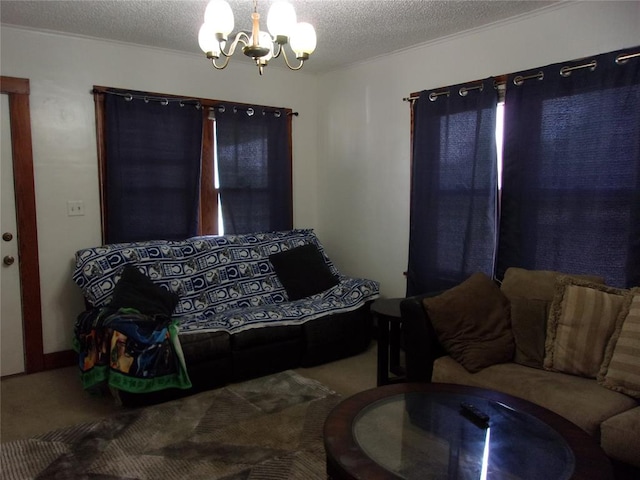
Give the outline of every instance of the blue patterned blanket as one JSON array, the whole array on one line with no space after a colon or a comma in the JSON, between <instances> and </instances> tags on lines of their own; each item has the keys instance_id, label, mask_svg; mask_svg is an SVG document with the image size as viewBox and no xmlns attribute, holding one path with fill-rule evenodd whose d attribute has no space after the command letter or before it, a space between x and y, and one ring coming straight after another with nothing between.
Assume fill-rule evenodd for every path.
<instances>
[{"instance_id":1,"label":"blue patterned blanket","mask_svg":"<svg viewBox=\"0 0 640 480\"><path fill-rule=\"evenodd\" d=\"M195 237L184 241L156 241L108 245L77 251L73 279L93 307L104 307L108 305L125 265L134 265L158 285L177 294L180 299L172 317L177 320L180 334L209 331L224 331L232 333L267 325L285 325L300 324L329 314L351 311L378 297L379 285L373 280L351 278L340 274L326 254L312 229L299 229L290 231L235 235ZM326 291L300 300L290 301L269 260L268 256L307 244L314 244L322 254L331 272L339 278L339 283Z\"/></svg>"}]
</instances>

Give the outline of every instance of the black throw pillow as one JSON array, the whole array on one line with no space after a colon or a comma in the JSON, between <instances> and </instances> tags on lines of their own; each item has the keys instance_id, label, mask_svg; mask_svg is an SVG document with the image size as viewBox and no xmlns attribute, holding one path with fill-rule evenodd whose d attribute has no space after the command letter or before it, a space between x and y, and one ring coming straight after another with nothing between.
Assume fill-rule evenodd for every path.
<instances>
[{"instance_id":1,"label":"black throw pillow","mask_svg":"<svg viewBox=\"0 0 640 480\"><path fill-rule=\"evenodd\" d=\"M125 265L122 275L115 287L114 292L109 308L117 309L122 308L133 308L146 315L152 316L156 315L171 316L179 300L178 295L165 289L154 283L151 279L134 267L130 265Z\"/></svg>"},{"instance_id":2,"label":"black throw pillow","mask_svg":"<svg viewBox=\"0 0 640 480\"><path fill-rule=\"evenodd\" d=\"M308 244L268 256L277 275L284 287L290 300L297 300L325 291L339 283L338 278L332 274L322 254L314 244Z\"/></svg>"}]
</instances>

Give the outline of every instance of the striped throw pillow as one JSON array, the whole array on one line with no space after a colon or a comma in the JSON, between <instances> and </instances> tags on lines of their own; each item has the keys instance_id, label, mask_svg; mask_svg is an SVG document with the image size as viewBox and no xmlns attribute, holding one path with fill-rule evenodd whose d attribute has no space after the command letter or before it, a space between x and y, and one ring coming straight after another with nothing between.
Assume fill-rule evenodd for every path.
<instances>
[{"instance_id":1,"label":"striped throw pillow","mask_svg":"<svg viewBox=\"0 0 640 480\"><path fill-rule=\"evenodd\" d=\"M640 289L636 294L632 296L632 300L627 314L612 336L605 353L605 360L598 376L598 382L605 387L640 399Z\"/></svg>"},{"instance_id":2,"label":"striped throw pillow","mask_svg":"<svg viewBox=\"0 0 640 480\"><path fill-rule=\"evenodd\" d=\"M627 290L623 290L603 285L594 284L563 276L558 280L556 293L551 305L545 348L544 369L592 378L596 378L602 364L606 347L614 331L625 300L631 293Z\"/></svg>"}]
</instances>

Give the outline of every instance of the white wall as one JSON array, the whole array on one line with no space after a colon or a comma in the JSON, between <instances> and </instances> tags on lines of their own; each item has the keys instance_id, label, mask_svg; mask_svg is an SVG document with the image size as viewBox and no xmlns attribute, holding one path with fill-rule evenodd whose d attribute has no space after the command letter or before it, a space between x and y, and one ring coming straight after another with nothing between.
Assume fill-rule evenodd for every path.
<instances>
[{"instance_id":1,"label":"white wall","mask_svg":"<svg viewBox=\"0 0 640 480\"><path fill-rule=\"evenodd\" d=\"M539 66L640 44L639 2L581 2L401 52L318 77L269 66L261 78L254 67L232 62L226 71L214 71L203 57L121 44L21 30L3 26L0 30L0 74L29 79L31 83L31 111L40 258L45 353L70 349L74 319L83 307L80 292L70 279L75 251L100 243L98 184L93 97L89 93L93 85L98 85L288 107L301 113L294 120L294 226L315 228L333 261L345 273L380 280L383 296L404 296L409 224L409 105L401 99L412 92ZM66 200L84 200L86 216L67 217Z\"/></svg>"},{"instance_id":2,"label":"white wall","mask_svg":"<svg viewBox=\"0 0 640 480\"><path fill-rule=\"evenodd\" d=\"M294 168L294 219L296 227L314 227L316 223L317 90L315 77L302 71L293 73L270 65L261 78L255 66L236 58L225 71L215 71L203 56L197 54L189 55L129 45L27 31L3 26L1 30L1 75L30 79L30 96L43 318L44 352L48 353L70 349L74 320L83 307L81 294L71 279L75 251L101 242L97 161L93 96L89 92L97 85L291 108L300 115L293 118ZM67 200L83 200L86 216L67 217Z\"/></svg>"},{"instance_id":3,"label":"white wall","mask_svg":"<svg viewBox=\"0 0 640 480\"><path fill-rule=\"evenodd\" d=\"M324 244L344 273L360 275L381 281L381 295L391 297L404 296L406 284L403 274L407 267L409 230L410 145L410 106L401 100L411 93L541 66L640 45L640 2L579 2L569 4L432 43L323 75L319 78L320 99L318 151L318 227Z\"/></svg>"}]
</instances>

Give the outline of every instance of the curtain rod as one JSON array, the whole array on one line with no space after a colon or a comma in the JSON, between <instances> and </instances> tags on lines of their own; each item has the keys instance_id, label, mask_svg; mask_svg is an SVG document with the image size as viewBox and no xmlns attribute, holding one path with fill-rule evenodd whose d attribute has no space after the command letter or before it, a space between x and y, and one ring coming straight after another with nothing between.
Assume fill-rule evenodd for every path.
<instances>
[{"instance_id":1,"label":"curtain rod","mask_svg":"<svg viewBox=\"0 0 640 480\"><path fill-rule=\"evenodd\" d=\"M617 56L615 60L616 64L623 64L627 62L627 61L631 59L640 57L640 52L636 52L638 53L626 54L622 54Z\"/></svg>"},{"instance_id":2,"label":"curtain rod","mask_svg":"<svg viewBox=\"0 0 640 480\"><path fill-rule=\"evenodd\" d=\"M473 85L460 87L458 90L458 94L463 97L467 95L469 91L476 90L483 91L484 87L483 83ZM438 90L430 93L428 97L430 101L435 101L440 96L450 96L451 90ZM408 97L403 98L403 101L409 101L411 102L416 100L420 97L412 94ZM494 82L494 88L497 88L497 86Z\"/></svg>"},{"instance_id":3,"label":"curtain rod","mask_svg":"<svg viewBox=\"0 0 640 480\"><path fill-rule=\"evenodd\" d=\"M589 62L571 66L564 66L559 70L559 74L564 77L570 76L573 71L585 68L589 68L590 71L594 71L597 67L596 59ZM522 85L526 80L533 79L544 80L544 74L541 70L534 74L525 76L519 75L513 79L513 83L518 86ZM623 65L632 59L640 58L640 52L635 53L623 54L617 55L614 62L618 65ZM434 102L438 96L446 95L449 96L450 90L437 90L429 94L429 99ZM466 95L469 90L480 88L478 85L474 87L461 87L458 93L462 96ZM402 99L403 101L414 102L419 98L419 94L414 93ZM493 88L498 88L502 85L506 84L506 81L496 81ZM506 77L506 74L500 77Z\"/></svg>"},{"instance_id":4,"label":"curtain rod","mask_svg":"<svg viewBox=\"0 0 640 480\"><path fill-rule=\"evenodd\" d=\"M198 109L208 106L211 108L222 108L223 113L225 108L223 102L206 100L190 97L183 97L167 95L138 94L125 91L116 91L101 87L91 89L91 94L105 94L114 95L122 97L127 101L131 101L134 99L140 99L146 102L158 102L162 105L166 106L170 103L179 103L181 107L188 105L193 105ZM278 112L281 115L284 110L288 116L299 116L299 112L294 112L287 108L266 107L262 107L263 116L268 111ZM255 114L255 109L249 105L244 106L240 105L234 105L234 113L238 110L246 111L249 116Z\"/></svg>"},{"instance_id":5,"label":"curtain rod","mask_svg":"<svg viewBox=\"0 0 640 480\"><path fill-rule=\"evenodd\" d=\"M193 105L198 109L202 107L201 103L198 99L186 97L183 98L179 97L161 96L147 95L133 94L129 92L119 92L107 90L94 89L90 92L93 94L108 94L123 97L127 102L136 99L144 100L146 103L151 102L157 102L167 106L170 103L178 103L182 106L188 105Z\"/></svg>"},{"instance_id":6,"label":"curtain rod","mask_svg":"<svg viewBox=\"0 0 640 480\"><path fill-rule=\"evenodd\" d=\"M543 80L544 78L544 74L541 70L535 74L524 76L520 75L516 76L513 80L513 84L519 86L523 84L526 80L534 79Z\"/></svg>"},{"instance_id":7,"label":"curtain rod","mask_svg":"<svg viewBox=\"0 0 640 480\"><path fill-rule=\"evenodd\" d=\"M102 90L95 88L90 92L94 94L99 93L104 93L108 95L114 95L124 98L126 102L130 102L134 100L143 100L147 103L152 102L157 102L163 105L169 105L169 103L179 103L181 107L188 105L194 105L198 109L202 108L202 105L197 98L181 97L172 97L168 96L164 97L160 97L153 95L144 95L134 94L130 92L116 92L109 90Z\"/></svg>"},{"instance_id":8,"label":"curtain rod","mask_svg":"<svg viewBox=\"0 0 640 480\"><path fill-rule=\"evenodd\" d=\"M257 111L252 107L235 106L233 107L233 113L237 113L237 111L245 111L248 116L253 116ZM282 111L287 109L281 109L264 107L262 110L262 115L264 115L268 112L274 113L274 116L279 117L282 115ZM226 106L224 104L220 104L210 108L210 110L216 110L223 114L226 110ZM299 116L299 112L287 112L287 115Z\"/></svg>"}]
</instances>

